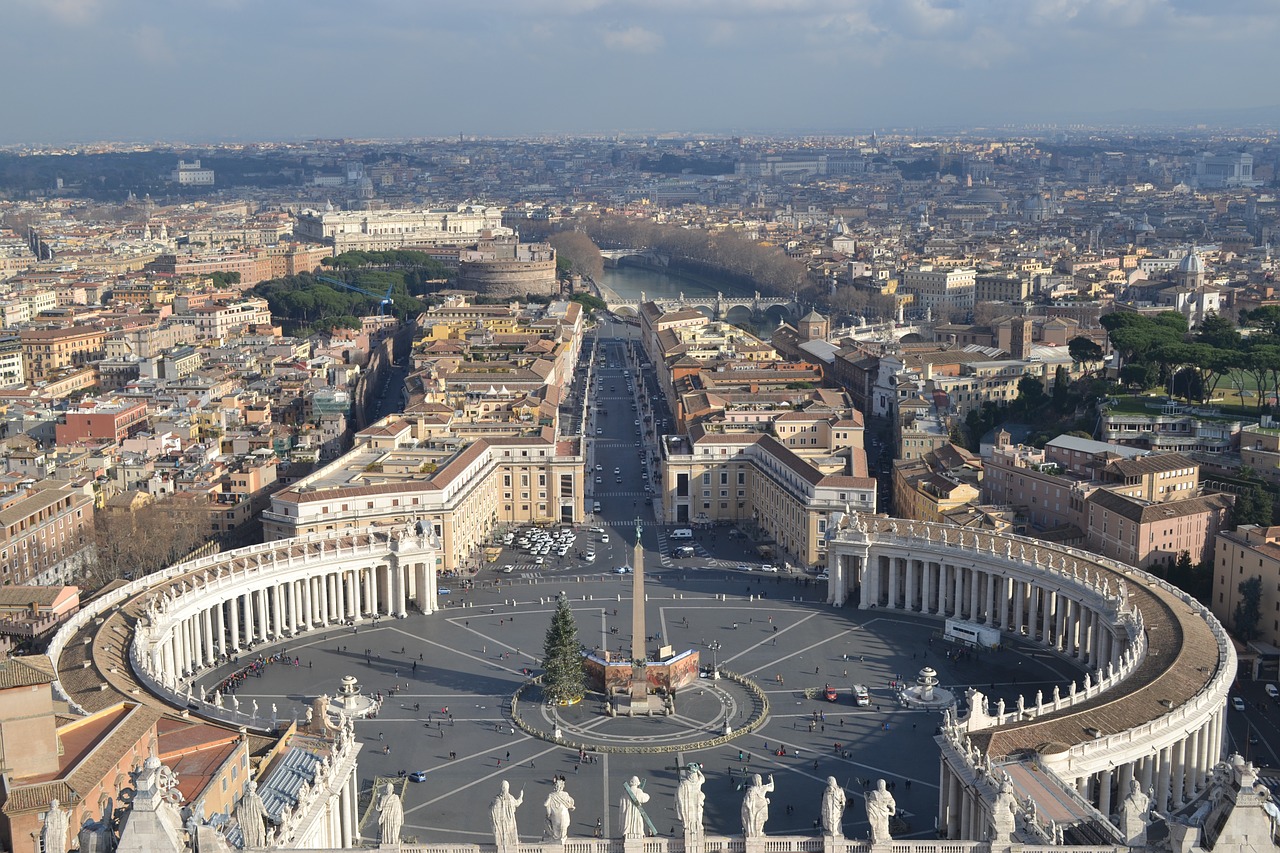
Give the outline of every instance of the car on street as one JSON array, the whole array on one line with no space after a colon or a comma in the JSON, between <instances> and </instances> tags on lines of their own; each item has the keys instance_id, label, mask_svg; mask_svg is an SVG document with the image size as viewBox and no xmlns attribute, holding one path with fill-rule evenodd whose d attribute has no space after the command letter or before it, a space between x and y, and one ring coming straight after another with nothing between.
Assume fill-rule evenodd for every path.
<instances>
[{"instance_id":1,"label":"car on street","mask_svg":"<svg viewBox=\"0 0 1280 853\"><path fill-rule=\"evenodd\" d=\"M514 570L514 566L511 564L507 564L502 567L501 572L504 573L512 573Z\"/></svg>"},{"instance_id":2,"label":"car on street","mask_svg":"<svg viewBox=\"0 0 1280 853\"><path fill-rule=\"evenodd\" d=\"M437 595L451 595L451 589L445 587L441 587L437 589Z\"/></svg>"},{"instance_id":3,"label":"car on street","mask_svg":"<svg viewBox=\"0 0 1280 853\"><path fill-rule=\"evenodd\" d=\"M761 567L761 572L775 573L779 573L779 567L775 565L765 565Z\"/></svg>"},{"instance_id":4,"label":"car on street","mask_svg":"<svg viewBox=\"0 0 1280 853\"><path fill-rule=\"evenodd\" d=\"M744 564L740 564L735 568L739 571L746 572L750 572L754 570L750 565Z\"/></svg>"},{"instance_id":5,"label":"car on street","mask_svg":"<svg viewBox=\"0 0 1280 853\"><path fill-rule=\"evenodd\" d=\"M610 540L608 534L601 534L600 540L602 544L608 544Z\"/></svg>"},{"instance_id":6,"label":"car on street","mask_svg":"<svg viewBox=\"0 0 1280 853\"><path fill-rule=\"evenodd\" d=\"M545 557L540 555L535 558L535 565L545 565Z\"/></svg>"},{"instance_id":7,"label":"car on street","mask_svg":"<svg viewBox=\"0 0 1280 853\"><path fill-rule=\"evenodd\" d=\"M829 573L823 572L816 577L817 580L822 581L829 581L830 579Z\"/></svg>"},{"instance_id":8,"label":"car on street","mask_svg":"<svg viewBox=\"0 0 1280 853\"><path fill-rule=\"evenodd\" d=\"M408 778L412 781L418 783L425 782L427 778L426 771L418 770L409 774Z\"/></svg>"},{"instance_id":9,"label":"car on street","mask_svg":"<svg viewBox=\"0 0 1280 853\"><path fill-rule=\"evenodd\" d=\"M1237 696L1232 698L1232 706L1235 711L1242 712L1246 711L1246 705L1243 699Z\"/></svg>"},{"instance_id":10,"label":"car on street","mask_svg":"<svg viewBox=\"0 0 1280 853\"><path fill-rule=\"evenodd\" d=\"M613 573L618 574L627 574L632 572L632 568L629 566L619 566L614 568Z\"/></svg>"}]
</instances>

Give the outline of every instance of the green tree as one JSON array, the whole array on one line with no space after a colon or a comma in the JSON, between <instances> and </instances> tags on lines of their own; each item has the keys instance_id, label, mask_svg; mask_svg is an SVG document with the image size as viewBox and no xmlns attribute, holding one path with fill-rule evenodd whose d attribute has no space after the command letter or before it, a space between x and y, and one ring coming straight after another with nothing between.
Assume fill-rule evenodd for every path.
<instances>
[{"instance_id":1,"label":"green tree","mask_svg":"<svg viewBox=\"0 0 1280 853\"><path fill-rule=\"evenodd\" d=\"M1261 615L1260 605L1262 589L1262 585L1260 576L1255 576L1238 583L1238 590L1240 597L1233 614L1233 627L1238 638L1244 642L1248 642L1257 636Z\"/></svg>"},{"instance_id":2,"label":"green tree","mask_svg":"<svg viewBox=\"0 0 1280 853\"><path fill-rule=\"evenodd\" d=\"M601 298L589 293L578 293L571 297L569 301L574 301L580 303L585 307L589 309L602 311L607 310L607 303Z\"/></svg>"},{"instance_id":3,"label":"green tree","mask_svg":"<svg viewBox=\"0 0 1280 853\"><path fill-rule=\"evenodd\" d=\"M1233 508L1232 519L1236 526L1248 524L1254 524L1262 526L1268 526L1272 524L1273 502L1272 495L1259 483L1250 483L1238 494Z\"/></svg>"},{"instance_id":4,"label":"green tree","mask_svg":"<svg viewBox=\"0 0 1280 853\"><path fill-rule=\"evenodd\" d=\"M544 641L543 665L544 669L543 683L544 693L549 701L561 704L570 704L581 700L585 693L585 674L581 649L577 636L576 624L567 600L562 597L558 602Z\"/></svg>"},{"instance_id":5,"label":"green tree","mask_svg":"<svg viewBox=\"0 0 1280 853\"><path fill-rule=\"evenodd\" d=\"M1082 336L1078 336L1069 341L1068 346L1069 355L1076 364L1083 366L1099 362L1103 357L1103 350L1099 345L1089 338Z\"/></svg>"},{"instance_id":6,"label":"green tree","mask_svg":"<svg viewBox=\"0 0 1280 853\"><path fill-rule=\"evenodd\" d=\"M1241 337L1233 322L1226 316L1212 313L1203 321L1197 329L1195 337L1196 342L1207 344L1221 350L1227 350L1239 348Z\"/></svg>"}]
</instances>

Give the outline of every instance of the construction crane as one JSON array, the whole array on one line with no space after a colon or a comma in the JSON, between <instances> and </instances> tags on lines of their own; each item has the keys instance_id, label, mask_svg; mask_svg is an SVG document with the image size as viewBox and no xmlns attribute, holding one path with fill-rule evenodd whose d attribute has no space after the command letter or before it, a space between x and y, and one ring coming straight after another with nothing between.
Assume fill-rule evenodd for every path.
<instances>
[{"instance_id":1,"label":"construction crane","mask_svg":"<svg viewBox=\"0 0 1280 853\"><path fill-rule=\"evenodd\" d=\"M314 273L313 278L319 281L369 296L378 300L378 316L385 315L387 307L391 306L393 302L391 295L395 284L389 285L384 294L379 294L338 279Z\"/></svg>"}]
</instances>

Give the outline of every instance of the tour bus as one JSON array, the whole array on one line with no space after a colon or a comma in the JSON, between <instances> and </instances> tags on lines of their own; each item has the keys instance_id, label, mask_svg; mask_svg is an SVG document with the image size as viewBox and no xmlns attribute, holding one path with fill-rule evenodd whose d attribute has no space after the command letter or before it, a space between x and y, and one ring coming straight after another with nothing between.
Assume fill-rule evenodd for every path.
<instances>
[{"instance_id":1,"label":"tour bus","mask_svg":"<svg viewBox=\"0 0 1280 853\"><path fill-rule=\"evenodd\" d=\"M945 639L971 646L991 649L997 647L1000 643L1000 631L994 628L968 622L960 619L948 618L945 623L944 635Z\"/></svg>"},{"instance_id":2,"label":"tour bus","mask_svg":"<svg viewBox=\"0 0 1280 853\"><path fill-rule=\"evenodd\" d=\"M693 530L686 528L673 530L668 537L674 539L693 539Z\"/></svg>"}]
</instances>

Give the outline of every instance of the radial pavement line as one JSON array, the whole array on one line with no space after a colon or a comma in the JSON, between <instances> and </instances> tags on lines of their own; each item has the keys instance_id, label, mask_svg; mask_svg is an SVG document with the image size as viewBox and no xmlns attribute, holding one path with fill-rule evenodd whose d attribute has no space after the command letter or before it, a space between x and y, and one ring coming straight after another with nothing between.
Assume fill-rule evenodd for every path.
<instances>
[{"instance_id":1,"label":"radial pavement line","mask_svg":"<svg viewBox=\"0 0 1280 853\"><path fill-rule=\"evenodd\" d=\"M490 780L501 775L511 768L509 764L507 768L495 768L493 772L462 785L453 788L446 793L404 810L406 815L427 806L432 805L479 784ZM561 747L554 746L530 756L528 760L532 761L556 751Z\"/></svg>"}]
</instances>

